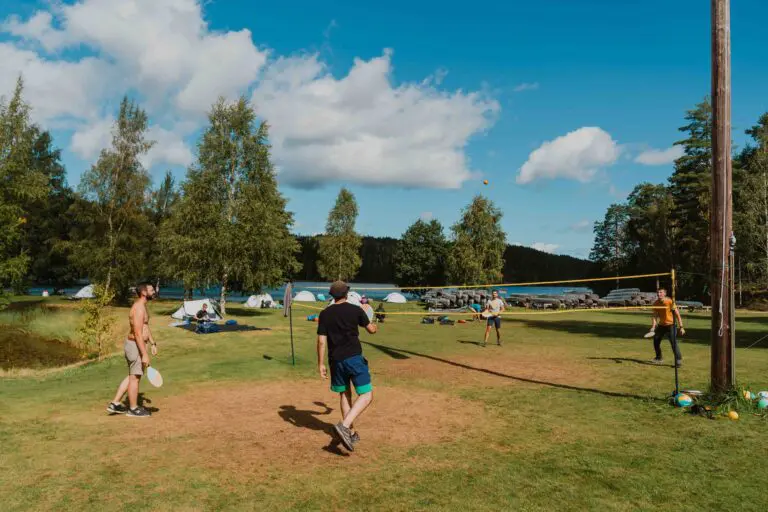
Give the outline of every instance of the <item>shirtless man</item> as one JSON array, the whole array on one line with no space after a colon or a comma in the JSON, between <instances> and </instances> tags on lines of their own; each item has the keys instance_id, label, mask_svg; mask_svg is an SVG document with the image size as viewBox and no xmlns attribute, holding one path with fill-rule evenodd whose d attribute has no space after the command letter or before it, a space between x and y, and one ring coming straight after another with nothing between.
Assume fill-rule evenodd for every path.
<instances>
[{"instance_id":1,"label":"shirtless man","mask_svg":"<svg viewBox=\"0 0 768 512\"><path fill-rule=\"evenodd\" d=\"M155 297L155 291L153 285L149 283L142 283L136 287L137 299L130 310L129 317L130 331L124 345L124 352L128 367L128 375L121 383L112 402L108 403L107 410L110 414L125 414L132 417L150 417L150 412L137 404L140 379L151 360L147 352L147 341L151 347L152 355L157 355L157 345L153 338L148 325L149 315L146 303ZM127 408L120 402L127 391L130 406Z\"/></svg>"}]
</instances>

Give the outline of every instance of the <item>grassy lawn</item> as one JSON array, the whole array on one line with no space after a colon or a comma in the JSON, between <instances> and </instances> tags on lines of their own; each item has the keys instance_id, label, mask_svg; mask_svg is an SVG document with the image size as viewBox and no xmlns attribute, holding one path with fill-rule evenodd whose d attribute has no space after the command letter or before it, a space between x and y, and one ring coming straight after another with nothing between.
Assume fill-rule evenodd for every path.
<instances>
[{"instance_id":1,"label":"grassy lawn","mask_svg":"<svg viewBox=\"0 0 768 512\"><path fill-rule=\"evenodd\" d=\"M650 322L647 314L586 312L563 315L513 316L504 322L504 347L479 347L484 327L478 322L452 326L420 325L418 316L389 316L378 335L362 337L374 380L374 403L357 425L363 439L353 455L331 444L328 429L340 418L336 398L315 374L314 325L303 318L312 311L295 310L296 367L292 366L287 322L280 311L249 311L233 306L229 312L243 330L201 336L169 325L176 302L154 302L152 324L161 352L152 362L166 378L162 389L142 385L145 402L155 412L150 420L108 417L103 409L126 372L121 353L100 363L29 377L0 379L0 502L3 510L750 510L767 510L768 445L763 438L768 421L746 413L739 421L702 419L669 406L664 398L675 388L673 367L645 364L653 356L652 341L641 339ZM768 314L739 314L736 362L739 381L754 391L768 389L768 340L746 349L768 332ZM687 335L681 345L685 362L680 374L682 388L706 389L709 376L709 317L686 314ZM65 309L57 330L71 332ZM665 341L664 356L671 362L669 344ZM128 311L115 310L121 320ZM45 332L46 321L34 329Z\"/></svg>"}]
</instances>

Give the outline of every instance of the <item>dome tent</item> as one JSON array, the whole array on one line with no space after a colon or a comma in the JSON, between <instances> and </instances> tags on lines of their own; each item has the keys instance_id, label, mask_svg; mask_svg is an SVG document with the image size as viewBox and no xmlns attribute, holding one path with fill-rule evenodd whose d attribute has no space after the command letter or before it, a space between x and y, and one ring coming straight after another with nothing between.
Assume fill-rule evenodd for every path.
<instances>
[{"instance_id":1,"label":"dome tent","mask_svg":"<svg viewBox=\"0 0 768 512\"><path fill-rule=\"evenodd\" d=\"M347 302L355 305L360 306L362 297L356 292L352 291L349 291L347 295ZM334 299L331 297L329 301L331 305L334 301Z\"/></svg>"},{"instance_id":2,"label":"dome tent","mask_svg":"<svg viewBox=\"0 0 768 512\"><path fill-rule=\"evenodd\" d=\"M265 303L269 303L274 304L274 298L269 294L261 294L259 295L251 295L247 300L244 305L244 307L249 308L256 308L258 309L263 307L262 304Z\"/></svg>"},{"instance_id":3,"label":"dome tent","mask_svg":"<svg viewBox=\"0 0 768 512\"><path fill-rule=\"evenodd\" d=\"M315 295L310 292L305 290L299 292L294 296L293 300L297 302L315 302L316 300Z\"/></svg>"},{"instance_id":4,"label":"dome tent","mask_svg":"<svg viewBox=\"0 0 768 512\"><path fill-rule=\"evenodd\" d=\"M79 290L72 298L75 299L91 299L95 298L94 289L93 285L87 285Z\"/></svg>"},{"instance_id":5,"label":"dome tent","mask_svg":"<svg viewBox=\"0 0 768 512\"><path fill-rule=\"evenodd\" d=\"M211 321L217 321L222 319L221 315L215 302L208 298L204 299L188 301L184 301L180 308L170 316L177 320L182 320L195 317L198 312L202 309L203 304L207 304L209 316Z\"/></svg>"},{"instance_id":6,"label":"dome tent","mask_svg":"<svg viewBox=\"0 0 768 512\"><path fill-rule=\"evenodd\" d=\"M391 293L384 298L384 302L393 303L407 303L407 299L402 294L398 293L394 292L396 293Z\"/></svg>"}]
</instances>

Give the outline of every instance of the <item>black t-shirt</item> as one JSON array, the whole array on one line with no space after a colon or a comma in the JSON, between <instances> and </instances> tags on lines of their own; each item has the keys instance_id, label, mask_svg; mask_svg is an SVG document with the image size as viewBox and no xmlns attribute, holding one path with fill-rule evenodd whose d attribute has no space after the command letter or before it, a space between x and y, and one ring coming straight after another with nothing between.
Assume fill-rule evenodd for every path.
<instances>
[{"instance_id":1,"label":"black t-shirt","mask_svg":"<svg viewBox=\"0 0 768 512\"><path fill-rule=\"evenodd\" d=\"M370 321L364 310L356 305L345 302L340 304L334 304L328 307L320 313L318 325L317 334L327 336L328 342L328 356L330 361L340 361L362 353L362 349L360 344L358 327L367 327Z\"/></svg>"}]
</instances>

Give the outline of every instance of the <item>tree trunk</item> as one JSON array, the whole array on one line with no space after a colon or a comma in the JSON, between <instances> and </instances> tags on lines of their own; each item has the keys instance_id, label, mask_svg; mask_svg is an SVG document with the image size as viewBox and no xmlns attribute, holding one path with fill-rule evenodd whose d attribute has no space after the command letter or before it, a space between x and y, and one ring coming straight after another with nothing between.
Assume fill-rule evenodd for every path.
<instances>
[{"instance_id":1,"label":"tree trunk","mask_svg":"<svg viewBox=\"0 0 768 512\"><path fill-rule=\"evenodd\" d=\"M220 311L222 316L226 315L226 293L228 281L228 274L225 272L223 276L221 285L220 304Z\"/></svg>"}]
</instances>

